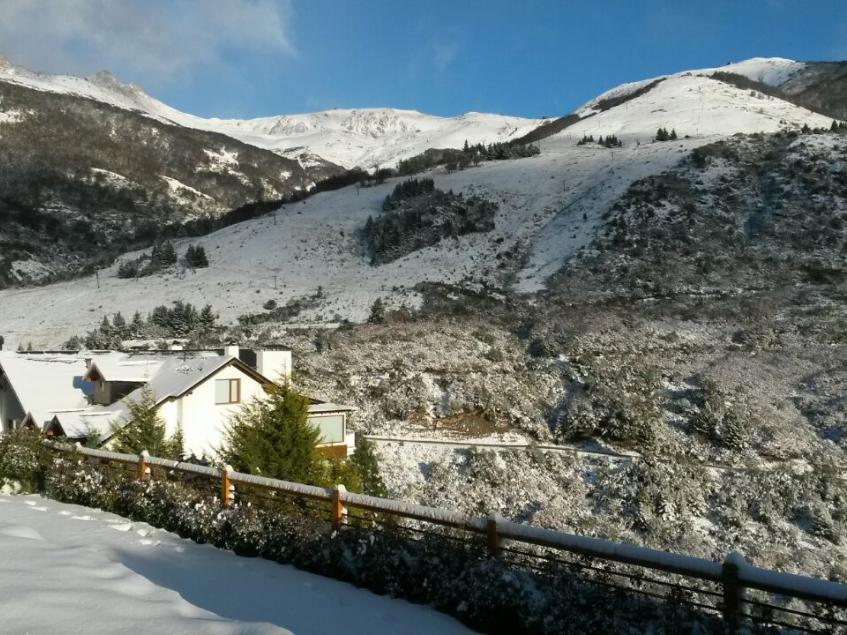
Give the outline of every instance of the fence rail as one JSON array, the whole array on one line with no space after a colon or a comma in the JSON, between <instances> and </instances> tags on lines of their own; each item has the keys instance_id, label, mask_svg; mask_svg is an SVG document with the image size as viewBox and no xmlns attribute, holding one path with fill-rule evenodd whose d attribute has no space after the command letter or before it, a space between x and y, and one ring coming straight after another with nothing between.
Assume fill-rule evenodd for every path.
<instances>
[{"instance_id":1,"label":"fence rail","mask_svg":"<svg viewBox=\"0 0 847 635\"><path fill-rule=\"evenodd\" d=\"M495 515L484 517L468 515L464 513L346 491L344 487L326 488L236 472L227 467L221 469L154 457L144 453L137 456L87 448L45 440L46 446L55 451L107 462L135 466L137 479L153 477L153 467L207 478L219 487L221 504L225 507L231 506L237 483L329 504L329 519L334 527L341 528L347 520L350 508L392 517L433 524L481 536L485 539L491 558L517 554L526 559L537 558L671 588L718 600L714 605L692 600L687 604L722 613L729 625L737 625L743 617L762 623L786 626L796 630L816 632L814 625L821 624L830 633L833 625L847 629L847 619L841 609L847 607L847 585L821 579L760 568L749 563L737 552L731 553L721 562L596 538L576 535L507 521ZM641 570L647 569L685 578L672 581L646 577L645 572L617 571L606 568L609 564L623 565ZM569 554L598 561L604 566L596 566L565 558ZM794 617L795 623L782 622L772 616L774 610ZM787 606L785 600L791 598L808 602L799 608ZM622 587L631 591L666 599L667 597L633 587ZM690 585L692 581L713 584L714 590ZM760 591L757 597L747 597L747 591ZM770 603L761 599L761 591L769 595ZM808 621L796 624L796 616ZM757 617L755 610L765 611Z\"/></svg>"}]
</instances>

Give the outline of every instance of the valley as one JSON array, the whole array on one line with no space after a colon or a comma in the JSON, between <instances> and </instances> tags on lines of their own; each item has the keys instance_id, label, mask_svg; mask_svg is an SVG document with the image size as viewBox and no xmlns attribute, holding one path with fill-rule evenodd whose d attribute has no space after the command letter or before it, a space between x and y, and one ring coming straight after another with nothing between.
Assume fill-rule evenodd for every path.
<instances>
[{"instance_id":1,"label":"valley","mask_svg":"<svg viewBox=\"0 0 847 635\"><path fill-rule=\"evenodd\" d=\"M369 219L384 213L384 201L407 177L390 176L315 194L259 216L201 236L170 237L178 254L197 244L208 254L209 268L191 268L181 261L145 278L118 278L120 264L148 251L130 250L97 268L97 273L37 287L24 284L0 290L0 331L7 347L56 348L99 327L104 316L145 314L176 301L213 306L220 326L211 333L160 340L186 346L279 345L294 351L296 382L311 393L360 408L352 423L359 433L409 440L377 442L386 484L396 497L473 513L496 512L521 522L705 556L741 549L755 564L844 580L847 505L843 383L847 361L844 248L847 207L847 139L831 116L778 96L784 84L813 105L820 68L788 60L759 58L717 69L684 72L620 86L588 102L554 134L537 134L538 155L421 172L439 190L495 202L494 227L442 239L390 260L375 262L362 233ZM140 109L158 127L164 118L194 132L213 129L285 162L289 145L340 167L389 167L428 148L514 140L552 120L516 120L472 113L437 125L417 112L333 112L245 122L187 119L101 77L115 109ZM718 71L740 75L769 89L744 88L711 76ZM62 90L97 98L90 81L61 80ZM553 446L636 456L634 460L544 450ZM529 444L521 449L460 447L472 442ZM614 134L621 146L580 141ZM456 446L415 443L414 439L451 440ZM8 109L0 135L17 120ZM308 164L300 162L302 184L308 189ZM672 140L656 140L659 128L674 132Z\"/></svg>"}]
</instances>

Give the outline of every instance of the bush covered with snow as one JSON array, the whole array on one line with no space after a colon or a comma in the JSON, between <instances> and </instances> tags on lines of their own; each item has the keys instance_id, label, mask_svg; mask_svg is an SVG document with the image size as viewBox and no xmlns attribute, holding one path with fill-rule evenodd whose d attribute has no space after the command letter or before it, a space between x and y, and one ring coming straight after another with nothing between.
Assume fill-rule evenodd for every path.
<instances>
[{"instance_id":1,"label":"bush covered with snow","mask_svg":"<svg viewBox=\"0 0 847 635\"><path fill-rule=\"evenodd\" d=\"M415 540L400 526L389 523L380 528L366 522L336 531L318 517L291 511L285 514L258 507L242 500L224 511L216 497L188 483L165 481L134 481L119 473L105 472L85 462L60 458L55 460L46 480L47 495L62 501L93 506L172 531L200 543L208 543L247 556L258 556L349 582L382 593L430 604L476 628L495 633L560 633L615 632L652 627L657 632L720 632L717 620L679 605L613 591L560 566L535 571L502 559L489 559L482 540L460 541L446 531L429 533Z\"/></svg>"},{"instance_id":2,"label":"bush covered with snow","mask_svg":"<svg viewBox=\"0 0 847 635\"><path fill-rule=\"evenodd\" d=\"M0 437L0 486L4 481L20 483L21 488L26 491L37 491L43 482L43 468L47 460L45 451L41 441L41 437L36 431L25 428L19 428Z\"/></svg>"}]
</instances>

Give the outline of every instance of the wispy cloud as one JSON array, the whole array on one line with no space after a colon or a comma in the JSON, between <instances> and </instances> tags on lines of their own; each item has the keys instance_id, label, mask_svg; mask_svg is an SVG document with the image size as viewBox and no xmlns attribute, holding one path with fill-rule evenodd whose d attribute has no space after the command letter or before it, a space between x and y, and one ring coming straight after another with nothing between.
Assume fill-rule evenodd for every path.
<instances>
[{"instance_id":1,"label":"wispy cloud","mask_svg":"<svg viewBox=\"0 0 847 635\"><path fill-rule=\"evenodd\" d=\"M439 70L445 70L456 58L461 48L459 44L454 41L437 41L432 44L432 61L435 67Z\"/></svg>"},{"instance_id":2,"label":"wispy cloud","mask_svg":"<svg viewBox=\"0 0 847 635\"><path fill-rule=\"evenodd\" d=\"M291 33L292 8L289 0L5 0L0 5L0 51L16 62L37 70L83 74L106 68L137 80L157 83L178 80L196 70L227 66L229 57L240 52L259 51L294 56L296 52Z\"/></svg>"}]
</instances>

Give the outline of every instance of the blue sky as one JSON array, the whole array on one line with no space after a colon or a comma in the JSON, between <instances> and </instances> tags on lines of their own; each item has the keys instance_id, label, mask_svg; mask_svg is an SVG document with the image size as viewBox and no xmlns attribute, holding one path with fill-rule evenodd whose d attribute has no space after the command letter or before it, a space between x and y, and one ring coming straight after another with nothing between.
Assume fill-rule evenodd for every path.
<instances>
[{"instance_id":1,"label":"blue sky","mask_svg":"<svg viewBox=\"0 0 847 635\"><path fill-rule=\"evenodd\" d=\"M9 0L0 6L0 50L15 62L39 70L85 75L106 68L181 110L206 116L247 117L345 107L393 106L448 116L471 110L530 116L561 115L615 84L688 68L714 66L755 56L780 56L803 60L847 59L847 0L700 0L696 1L624 0L595 1L407 0L146 0Z\"/></svg>"}]
</instances>

